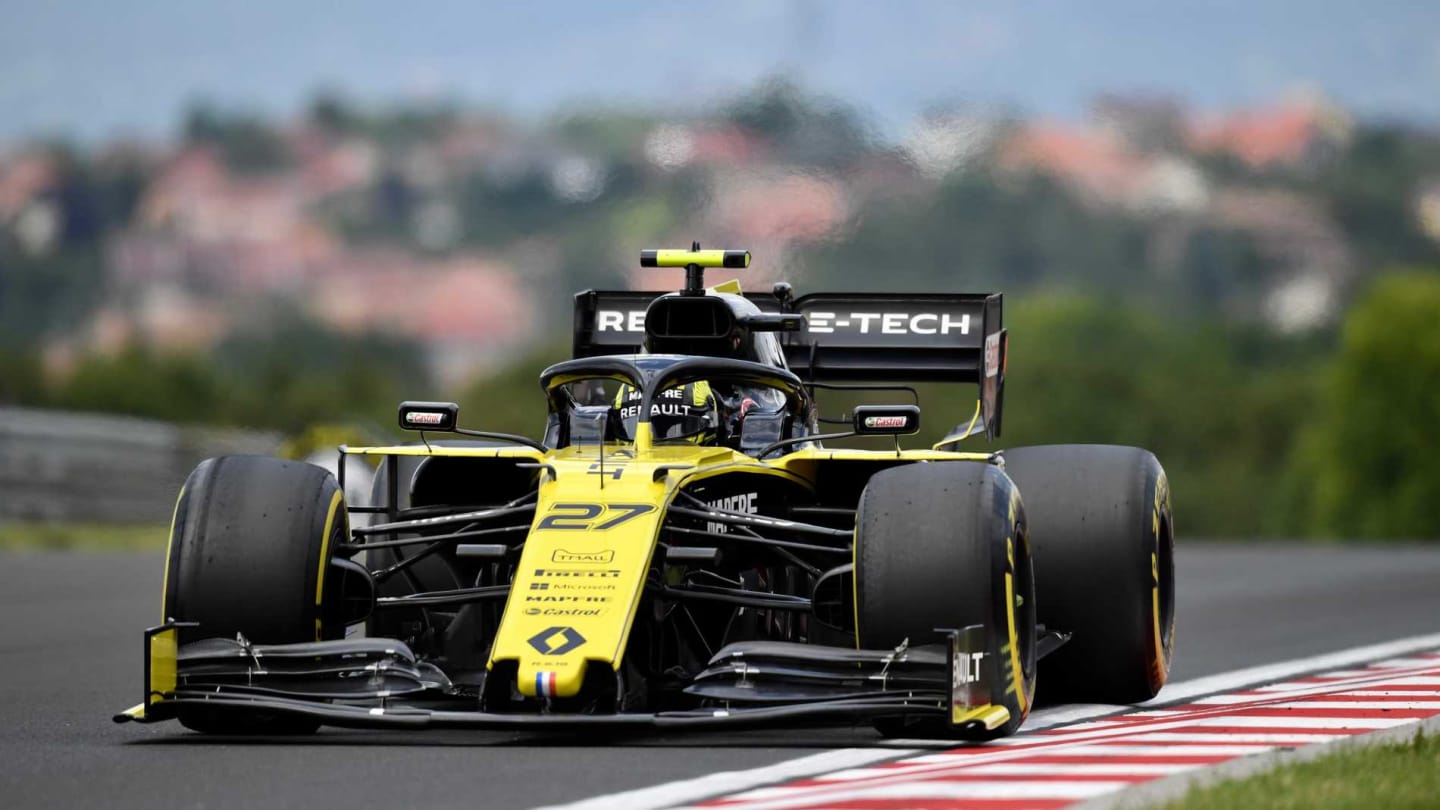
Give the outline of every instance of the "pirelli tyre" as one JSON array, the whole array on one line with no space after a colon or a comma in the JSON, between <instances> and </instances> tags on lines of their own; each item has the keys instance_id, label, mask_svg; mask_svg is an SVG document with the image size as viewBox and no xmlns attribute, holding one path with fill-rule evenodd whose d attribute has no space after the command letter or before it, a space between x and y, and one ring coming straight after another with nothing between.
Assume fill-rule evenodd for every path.
<instances>
[{"instance_id":1,"label":"pirelli tyre","mask_svg":"<svg viewBox=\"0 0 1440 810\"><path fill-rule=\"evenodd\" d=\"M1134 703L1153 698L1167 679L1172 657L1175 614L1174 528L1167 475L1153 454L1140 448L1102 445L1056 445L1015 448L1004 452L1005 470L1024 495L1034 553L1039 620L1045 627L1074 633L1070 641L1044 661L1044 684L1039 697L1046 702L1064 701Z\"/></svg>"},{"instance_id":2,"label":"pirelli tyre","mask_svg":"<svg viewBox=\"0 0 1440 810\"><path fill-rule=\"evenodd\" d=\"M870 479L859 501L855 542L855 589L857 641L863 649L888 649L908 640L911 645L941 641L937 628L983 627L984 651L994 674L991 704L1005 707L1007 717L993 728L957 727L935 714L889 718L876 724L882 734L986 740L1014 733L1030 711L1035 687L1036 666L1035 591L1025 509L1014 483L996 466L974 461L907 464L879 472Z\"/></svg>"},{"instance_id":3,"label":"pirelli tyre","mask_svg":"<svg viewBox=\"0 0 1440 810\"><path fill-rule=\"evenodd\" d=\"M331 555L349 536L346 502L333 476L324 469L304 463L259 456L224 456L205 460L188 477L178 499L171 528L164 580L162 611L165 618L199 624L182 630L182 640L242 635L253 642L273 645L343 637L344 625L322 606ZM178 717L187 728L208 733L307 733L318 727L314 722L283 714L184 706Z\"/></svg>"}]
</instances>

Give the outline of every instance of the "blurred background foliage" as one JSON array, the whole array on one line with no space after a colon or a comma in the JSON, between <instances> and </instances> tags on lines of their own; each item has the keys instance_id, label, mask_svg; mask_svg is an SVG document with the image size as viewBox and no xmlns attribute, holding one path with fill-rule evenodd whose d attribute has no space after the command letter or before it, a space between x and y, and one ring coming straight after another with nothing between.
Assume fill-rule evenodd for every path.
<instances>
[{"instance_id":1,"label":"blurred background foliage","mask_svg":"<svg viewBox=\"0 0 1440 810\"><path fill-rule=\"evenodd\" d=\"M675 125L642 110L594 109L527 123L440 103L376 107L321 93L300 122L285 123L197 104L182 124L175 155L39 145L51 178L35 196L45 228L0 222L0 404L121 413L169 420L281 430L306 447L344 423L371 437L395 437L394 406L400 399L458 399L466 425L538 435L545 419L536 377L545 365L567 358L572 292L642 283L630 264L641 247L724 242L757 232L756 270L751 287L788 277L799 290L1003 290L1011 349L1002 446L1058 442L1124 443L1151 448L1170 472L1181 531L1209 536L1434 537L1440 517L1440 243L1420 204L1440 186L1440 134L1400 124L1361 123L1317 157L1264 165L1179 142L1172 127L1132 139L1128 161L1183 160L1210 189L1200 207L1096 203L1097 193L1044 166L1006 171L1029 129L1007 113L987 120L974 153L935 170L923 151L879 139L855 109L774 80L688 119L673 156ZM185 254L184 296L224 329L198 341L162 341L134 327L107 341L116 312L145 313L147 286L116 270L185 227L156 214L155 199L181 159L210 154L244 194L270 193L304 174L318 144L362 155L366 179L304 200L305 222L336 240L339 287L234 288L225 273L205 275L205 253ZM528 324L520 339L501 341L427 332L428 316L380 316L337 325L330 298L371 283L348 264L375 263L375 248L415 263L414 282L376 294L398 306L426 292L429 274L472 255L508 268L517 293L484 318L517 317ZM766 230L771 187L813 195L841 187L839 210L820 235L787 239ZM1322 314L1295 326L1285 318L1311 304L1280 297L1298 243L1344 269L1326 277ZM970 417L974 401L969 389L924 387L925 444ZM436 340L450 353L485 358L458 377L436 364ZM1254 222L1276 211L1293 213L1278 235ZM705 143L730 164L723 171L694 157ZM457 170L446 155L472 148L482 155Z\"/></svg>"},{"instance_id":2,"label":"blurred background foliage","mask_svg":"<svg viewBox=\"0 0 1440 810\"><path fill-rule=\"evenodd\" d=\"M1363 536L1402 536L1419 534L1440 524L1440 498L1436 497L1435 481L1440 481L1440 458L1434 436L1440 421L1440 273L1408 271L1379 279L1354 307L1344 325L1338 355L1321 369L1313 415L1301 424L1297 471L1312 487L1303 523L1311 532Z\"/></svg>"}]
</instances>

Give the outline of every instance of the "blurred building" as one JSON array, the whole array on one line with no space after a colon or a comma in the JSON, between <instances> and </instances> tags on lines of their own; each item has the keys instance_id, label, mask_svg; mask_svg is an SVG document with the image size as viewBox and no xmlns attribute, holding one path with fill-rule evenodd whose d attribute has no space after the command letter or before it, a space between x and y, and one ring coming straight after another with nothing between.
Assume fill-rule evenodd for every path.
<instances>
[{"instance_id":1,"label":"blurred building","mask_svg":"<svg viewBox=\"0 0 1440 810\"><path fill-rule=\"evenodd\" d=\"M1353 133L1354 124L1349 114L1337 106L1317 96L1224 115L1203 117L1189 125L1188 144L1195 151L1229 155L1256 169L1273 166L1312 167L1334 156L1348 143Z\"/></svg>"},{"instance_id":2,"label":"blurred building","mask_svg":"<svg viewBox=\"0 0 1440 810\"><path fill-rule=\"evenodd\" d=\"M31 256L45 255L54 247L60 237L61 213L57 204L46 197L57 182L58 174L53 157L41 151L27 151L9 155L0 155L0 232L8 231L22 252Z\"/></svg>"},{"instance_id":3,"label":"blurred building","mask_svg":"<svg viewBox=\"0 0 1440 810\"><path fill-rule=\"evenodd\" d=\"M368 187L379 176L376 150L359 140L322 137L311 130L295 129L288 138L297 159L292 170L245 176L229 170L214 149L184 148L165 162L140 199L133 225L109 240L106 273L112 296L77 338L96 350L113 351L134 339L169 348L199 348L214 343L276 297L290 299L326 325L345 331L379 330L418 341L439 380L450 385L494 364L530 337L534 326L518 277L503 262L477 254L429 255L398 247L357 247L345 243L320 212L320 207L336 196ZM472 161L489 152L491 141L476 130L468 130L436 147L406 152L406 181L424 185L432 176L444 177L448 161ZM416 212L417 243L439 249L451 246L458 223L441 202Z\"/></svg>"},{"instance_id":4,"label":"blurred building","mask_svg":"<svg viewBox=\"0 0 1440 810\"><path fill-rule=\"evenodd\" d=\"M1020 127L1000 149L998 167L1001 171L1045 174L1057 179L1081 199L1102 207L1115 207L1138 213L1193 213L1201 210L1208 204L1210 188L1204 175L1186 155L1167 152L1142 151L1132 146L1124 133L1115 126L1073 126L1040 123Z\"/></svg>"}]
</instances>

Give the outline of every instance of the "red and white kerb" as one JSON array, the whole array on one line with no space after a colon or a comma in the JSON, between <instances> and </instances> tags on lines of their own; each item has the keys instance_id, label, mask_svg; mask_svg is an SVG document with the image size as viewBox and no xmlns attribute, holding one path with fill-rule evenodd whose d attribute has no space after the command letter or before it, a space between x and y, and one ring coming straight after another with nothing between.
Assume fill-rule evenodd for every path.
<instances>
[{"instance_id":1,"label":"red and white kerb","mask_svg":"<svg viewBox=\"0 0 1440 810\"><path fill-rule=\"evenodd\" d=\"M1212 695L1162 708L1130 712L1080 724L1019 735L987 745L970 746L830 773L712 799L699 806L735 810L808 810L812 808L884 810L922 806L935 809L1054 810L1148 781L1275 749L1328 742L1387 728L1416 724L1440 714L1440 652L1425 652L1353 669L1335 670L1265 686Z\"/></svg>"}]
</instances>

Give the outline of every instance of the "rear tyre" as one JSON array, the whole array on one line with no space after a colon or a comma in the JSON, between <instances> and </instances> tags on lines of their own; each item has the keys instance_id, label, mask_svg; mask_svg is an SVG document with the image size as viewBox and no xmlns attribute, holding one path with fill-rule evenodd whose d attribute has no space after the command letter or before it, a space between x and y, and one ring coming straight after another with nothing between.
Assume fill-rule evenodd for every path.
<instances>
[{"instance_id":1,"label":"rear tyre","mask_svg":"<svg viewBox=\"0 0 1440 810\"><path fill-rule=\"evenodd\" d=\"M995 729L963 730L951 725L948 718L929 715L885 719L875 725L884 735L991 739L1013 733L1028 715L1035 686L1035 591L1024 506L1012 481L994 465L967 462L915 463L874 474L862 494L857 513L855 572L857 639L861 649L891 649L909 638L911 645L937 641L936 629L984 625L986 654L995 662L998 681L991 701L1008 709L1009 720Z\"/></svg>"},{"instance_id":2,"label":"rear tyre","mask_svg":"<svg viewBox=\"0 0 1440 810\"><path fill-rule=\"evenodd\" d=\"M257 644L285 644L343 637L344 625L328 619L322 604L326 575L334 549L349 538L348 518L343 496L331 473L309 464L259 456L224 456L205 460L189 476L177 501L167 558L162 612L165 618L200 624L182 631L182 641L240 635ZM186 706L179 710L180 723L196 731L225 734L288 734L313 732L319 723L290 715L259 711Z\"/></svg>"},{"instance_id":3,"label":"rear tyre","mask_svg":"<svg viewBox=\"0 0 1440 810\"><path fill-rule=\"evenodd\" d=\"M1044 662L1045 684L1040 697L1047 702L1066 701L1135 703L1154 698L1168 677L1172 656L1175 610L1173 518L1167 476L1154 455L1140 448L1100 445L1058 445L1015 448L1005 451L1006 470L1024 495L1035 553L1040 622L1048 628L1072 632L1072 639Z\"/></svg>"}]
</instances>

